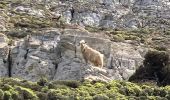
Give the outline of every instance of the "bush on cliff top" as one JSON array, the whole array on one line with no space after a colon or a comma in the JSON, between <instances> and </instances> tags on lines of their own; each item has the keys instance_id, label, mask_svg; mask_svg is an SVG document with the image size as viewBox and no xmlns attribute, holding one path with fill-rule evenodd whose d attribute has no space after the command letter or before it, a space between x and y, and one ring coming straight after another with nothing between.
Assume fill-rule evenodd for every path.
<instances>
[{"instance_id":1,"label":"bush on cliff top","mask_svg":"<svg viewBox=\"0 0 170 100\"><path fill-rule=\"evenodd\" d=\"M162 50L162 48L160 49L161 51L156 50L152 50L148 51L146 55L145 54L145 59L142 66L139 67L136 71L136 73L129 78L129 81L133 81L134 83L134 81L140 83L142 81L151 81L156 84L159 85L164 86L170 84L170 76L169 78L170 71L170 67L169 60L170 62L169 55L168 51L164 51L167 50L163 48Z\"/></svg>"}]
</instances>

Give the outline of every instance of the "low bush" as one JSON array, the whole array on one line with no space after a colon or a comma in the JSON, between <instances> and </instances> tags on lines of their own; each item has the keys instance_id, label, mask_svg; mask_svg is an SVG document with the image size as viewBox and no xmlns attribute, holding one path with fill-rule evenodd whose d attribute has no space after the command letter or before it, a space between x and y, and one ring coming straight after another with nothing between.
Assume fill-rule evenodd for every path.
<instances>
[{"instance_id":1,"label":"low bush","mask_svg":"<svg viewBox=\"0 0 170 100\"><path fill-rule=\"evenodd\" d=\"M159 50L150 50L146 53L144 61L142 66L141 66L136 70L135 74L130 77L129 80L129 81L138 82L140 83L142 81L150 82L153 86L153 84L164 86L168 84L170 84L170 80L169 82L170 76L169 78L170 73L169 54L166 50L162 50L162 48L159 52Z\"/></svg>"},{"instance_id":2,"label":"low bush","mask_svg":"<svg viewBox=\"0 0 170 100\"><path fill-rule=\"evenodd\" d=\"M49 81L45 78L42 78L38 80L37 83L37 84L41 86L45 86L48 82Z\"/></svg>"},{"instance_id":3,"label":"low bush","mask_svg":"<svg viewBox=\"0 0 170 100\"><path fill-rule=\"evenodd\" d=\"M77 88L80 84L80 82L72 80L69 80L65 81L55 81L51 83L56 85L58 84L59 85L65 85L72 88Z\"/></svg>"}]
</instances>

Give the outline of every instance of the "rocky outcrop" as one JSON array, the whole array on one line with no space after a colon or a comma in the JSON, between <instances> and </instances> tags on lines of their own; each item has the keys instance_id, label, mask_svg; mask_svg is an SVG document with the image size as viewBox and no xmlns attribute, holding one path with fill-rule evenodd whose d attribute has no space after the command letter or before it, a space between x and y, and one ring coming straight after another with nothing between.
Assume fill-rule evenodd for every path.
<instances>
[{"instance_id":1,"label":"rocky outcrop","mask_svg":"<svg viewBox=\"0 0 170 100\"><path fill-rule=\"evenodd\" d=\"M115 79L120 80L127 80L135 71L137 67L142 63L143 59L142 55L140 55L144 52L143 50L141 54L141 49L144 50L142 47L129 44L130 43L123 43L113 42L106 38L102 38L104 34L100 34L91 33L77 29L67 29L63 30L57 29L50 29L46 30L42 30L44 34L33 35L29 35L23 39L18 40L12 48L11 53L12 62L11 67L11 73L12 77L17 77L33 81L35 81L42 77L45 77L50 80L80 80L84 79L95 80L100 80L107 81ZM79 45L79 41L83 39L87 42L89 46L99 51L104 54L105 58L104 59L104 68L98 68L90 63L86 65L81 53Z\"/></svg>"},{"instance_id":2,"label":"rocky outcrop","mask_svg":"<svg viewBox=\"0 0 170 100\"><path fill-rule=\"evenodd\" d=\"M16 46L12 49L11 53L12 59L12 77L18 77L34 81L42 77L47 77L47 79L53 79L53 75L54 76L57 64L56 62L57 56L55 48L56 48L58 41L58 37L59 35L56 31L55 33L51 32L52 33L44 34L44 35L28 36L23 40L19 40L16 44Z\"/></svg>"}]
</instances>

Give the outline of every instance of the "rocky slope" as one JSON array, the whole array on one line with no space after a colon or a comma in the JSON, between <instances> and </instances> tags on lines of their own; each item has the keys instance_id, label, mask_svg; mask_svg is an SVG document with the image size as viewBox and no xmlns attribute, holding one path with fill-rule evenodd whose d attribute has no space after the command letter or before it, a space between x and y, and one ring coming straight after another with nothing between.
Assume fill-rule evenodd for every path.
<instances>
[{"instance_id":1,"label":"rocky slope","mask_svg":"<svg viewBox=\"0 0 170 100\"><path fill-rule=\"evenodd\" d=\"M152 48L161 46L166 47L168 51L170 49L169 27L169 1L165 0L158 1L146 0L37 0L39 1L31 0L13 0L15 1L7 0L1 0L0 3L1 12L0 17L1 26L0 26L2 34L0 35L1 49L0 63L1 67L0 76L23 78L27 80L35 81L42 77L45 77L50 80L80 80L84 79L109 81L114 79L119 80L128 80L130 76L132 76L138 68L143 62L144 56L150 47ZM87 41L88 45L97 50L103 53L105 57L104 62L104 68L97 68L90 64L86 66L78 45L79 41L83 39Z\"/></svg>"}]
</instances>

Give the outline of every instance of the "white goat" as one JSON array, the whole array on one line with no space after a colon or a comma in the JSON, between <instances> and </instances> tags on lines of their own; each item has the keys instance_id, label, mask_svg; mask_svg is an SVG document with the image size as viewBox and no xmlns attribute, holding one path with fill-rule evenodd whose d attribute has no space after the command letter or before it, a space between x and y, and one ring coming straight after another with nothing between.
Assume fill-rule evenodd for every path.
<instances>
[{"instance_id":1,"label":"white goat","mask_svg":"<svg viewBox=\"0 0 170 100\"><path fill-rule=\"evenodd\" d=\"M95 50L88 46L84 40L82 40L78 43L80 43L81 49L82 54L87 65L88 61L89 61L94 64L94 65L102 68L103 66L103 61L104 55L99 52L100 51Z\"/></svg>"}]
</instances>

